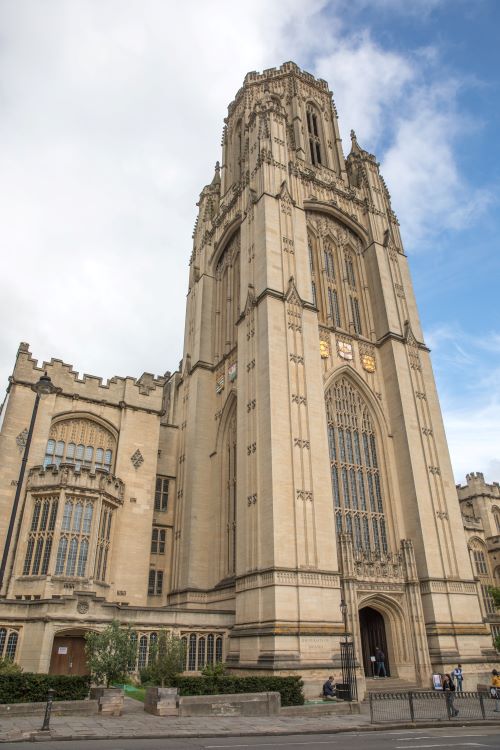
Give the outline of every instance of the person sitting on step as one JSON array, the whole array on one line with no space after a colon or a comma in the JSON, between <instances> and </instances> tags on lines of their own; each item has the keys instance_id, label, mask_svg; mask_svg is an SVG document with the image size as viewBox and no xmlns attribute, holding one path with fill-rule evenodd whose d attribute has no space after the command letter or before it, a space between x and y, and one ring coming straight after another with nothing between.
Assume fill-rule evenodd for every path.
<instances>
[{"instance_id":1,"label":"person sitting on step","mask_svg":"<svg viewBox=\"0 0 500 750\"><path fill-rule=\"evenodd\" d=\"M335 701L339 700L336 695L336 686L334 676L330 676L327 681L323 685L322 694L323 696L323 700L328 700Z\"/></svg>"}]
</instances>

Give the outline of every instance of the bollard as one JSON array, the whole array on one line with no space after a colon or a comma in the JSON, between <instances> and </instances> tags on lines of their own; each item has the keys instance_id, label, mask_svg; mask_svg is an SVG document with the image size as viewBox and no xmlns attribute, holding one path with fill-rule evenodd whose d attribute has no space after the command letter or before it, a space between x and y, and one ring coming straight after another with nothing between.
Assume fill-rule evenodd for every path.
<instances>
[{"instance_id":1,"label":"bollard","mask_svg":"<svg viewBox=\"0 0 500 750\"><path fill-rule=\"evenodd\" d=\"M55 692L54 689L49 689L47 696L47 702L46 706L44 719L43 724L40 731L49 731L50 727L50 719L53 701Z\"/></svg>"}]
</instances>

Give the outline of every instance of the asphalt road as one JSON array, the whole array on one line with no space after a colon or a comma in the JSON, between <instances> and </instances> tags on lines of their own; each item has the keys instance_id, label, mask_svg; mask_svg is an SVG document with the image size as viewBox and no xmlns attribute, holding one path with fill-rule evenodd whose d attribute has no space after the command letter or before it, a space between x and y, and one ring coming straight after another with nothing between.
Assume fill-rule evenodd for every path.
<instances>
[{"instance_id":1,"label":"asphalt road","mask_svg":"<svg viewBox=\"0 0 500 750\"><path fill-rule=\"evenodd\" d=\"M440 729L404 730L330 734L303 735L217 738L156 739L144 740L133 739L107 740L103 739L95 740L44 742L40 745L42 750L244 750L252 748L261 748L265 750L281 750L295 747L299 750L310 748L314 750L359 750L437 750L441 748L458 748L462 750L479 750L483 748L500 749L500 727L458 727ZM2 750L33 750L33 742L26 743L5 743L1 745Z\"/></svg>"}]
</instances>

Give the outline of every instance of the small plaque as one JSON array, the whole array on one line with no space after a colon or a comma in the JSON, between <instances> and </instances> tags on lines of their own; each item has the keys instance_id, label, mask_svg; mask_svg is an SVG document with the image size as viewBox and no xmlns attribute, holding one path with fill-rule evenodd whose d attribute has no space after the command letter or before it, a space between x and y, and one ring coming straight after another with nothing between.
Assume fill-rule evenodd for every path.
<instances>
[{"instance_id":1,"label":"small plaque","mask_svg":"<svg viewBox=\"0 0 500 750\"><path fill-rule=\"evenodd\" d=\"M219 394L224 390L225 380L224 375L221 376L216 379L216 393Z\"/></svg>"},{"instance_id":2,"label":"small plaque","mask_svg":"<svg viewBox=\"0 0 500 750\"><path fill-rule=\"evenodd\" d=\"M237 376L237 365L238 364L234 363L229 366L228 371L228 378L230 382L234 382L236 380Z\"/></svg>"},{"instance_id":3,"label":"small plaque","mask_svg":"<svg viewBox=\"0 0 500 750\"><path fill-rule=\"evenodd\" d=\"M64 646L60 646L59 648L58 646L58 655L66 655L68 652L68 647Z\"/></svg>"}]
</instances>

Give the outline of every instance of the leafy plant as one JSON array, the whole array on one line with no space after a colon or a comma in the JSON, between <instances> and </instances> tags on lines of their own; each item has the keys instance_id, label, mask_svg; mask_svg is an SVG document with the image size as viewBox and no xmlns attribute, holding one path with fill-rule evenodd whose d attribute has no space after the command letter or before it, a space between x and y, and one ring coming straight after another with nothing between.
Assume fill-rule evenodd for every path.
<instances>
[{"instance_id":1,"label":"leafy plant","mask_svg":"<svg viewBox=\"0 0 500 750\"><path fill-rule=\"evenodd\" d=\"M149 675L149 680L164 687L170 687L174 685L177 676L183 671L186 657L186 649L184 641L180 638L165 630L160 630L157 641L150 646L150 656L148 665ZM141 673L141 682L143 677Z\"/></svg>"},{"instance_id":2,"label":"leafy plant","mask_svg":"<svg viewBox=\"0 0 500 750\"><path fill-rule=\"evenodd\" d=\"M108 688L112 682L123 682L128 676L130 664L134 662L136 647L130 628L122 628L115 619L102 632L89 632L85 634L86 644L85 649L89 668L93 679L98 684L105 684Z\"/></svg>"},{"instance_id":3,"label":"leafy plant","mask_svg":"<svg viewBox=\"0 0 500 750\"><path fill-rule=\"evenodd\" d=\"M22 673L22 669L19 665L15 663L9 658L4 658L0 657L0 675L5 675L18 674Z\"/></svg>"},{"instance_id":4,"label":"leafy plant","mask_svg":"<svg viewBox=\"0 0 500 750\"><path fill-rule=\"evenodd\" d=\"M248 693L271 692L279 692L281 696L281 706L301 705L304 703L303 684L301 676L233 676L229 674L219 678L217 683L202 676L177 676L176 685L179 689L180 695L202 695Z\"/></svg>"}]
</instances>

